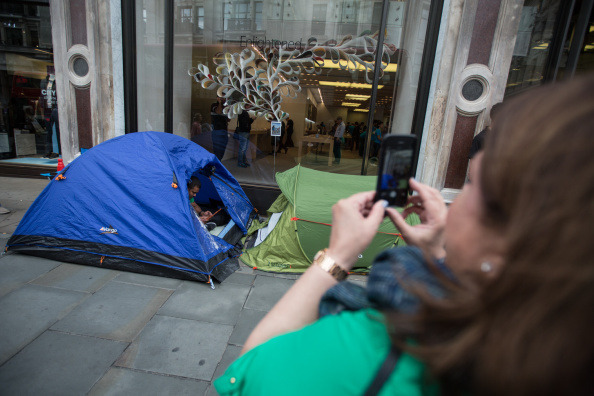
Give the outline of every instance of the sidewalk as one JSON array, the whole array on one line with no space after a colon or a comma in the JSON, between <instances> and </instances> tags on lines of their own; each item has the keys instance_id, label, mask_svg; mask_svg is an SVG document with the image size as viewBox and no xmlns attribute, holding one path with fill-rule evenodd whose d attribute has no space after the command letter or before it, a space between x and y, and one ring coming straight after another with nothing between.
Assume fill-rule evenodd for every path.
<instances>
[{"instance_id":1,"label":"sidewalk","mask_svg":"<svg viewBox=\"0 0 594 396\"><path fill-rule=\"evenodd\" d=\"M293 283L297 276L274 274L254 270L242 264L240 269L213 290L206 284L69 264L18 254L9 253L0 258L0 380L3 395L44 394L77 395L164 395L168 394L217 395L211 384L239 354L248 335L257 323ZM0 177L0 202L13 212L0 218L0 243L4 244L34 199L48 181ZM354 276L354 282L365 282L366 276Z\"/></svg>"}]
</instances>

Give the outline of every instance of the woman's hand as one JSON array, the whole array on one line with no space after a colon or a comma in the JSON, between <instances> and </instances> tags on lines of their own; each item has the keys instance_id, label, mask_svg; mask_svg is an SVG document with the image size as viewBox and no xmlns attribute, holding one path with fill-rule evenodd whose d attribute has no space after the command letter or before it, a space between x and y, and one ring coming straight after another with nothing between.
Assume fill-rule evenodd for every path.
<instances>
[{"instance_id":1,"label":"woman's hand","mask_svg":"<svg viewBox=\"0 0 594 396\"><path fill-rule=\"evenodd\" d=\"M332 228L328 253L337 263L347 271L351 269L357 260L359 255L371 242L376 233L378 228L384 217L386 201L380 201L373 203L375 192L371 191L356 194L348 198L338 201L332 208Z\"/></svg>"},{"instance_id":2,"label":"woman's hand","mask_svg":"<svg viewBox=\"0 0 594 396\"><path fill-rule=\"evenodd\" d=\"M439 191L424 184L420 183L413 179L410 179L410 188L418 193L418 195L409 197L408 202L409 206L405 208L401 214L396 210L390 207L386 210L388 215L397 227L406 243L420 248L427 257L437 259L445 257L444 242L444 232L447 214L447 208L443 199ZM405 218L412 213L418 213L422 224L411 226L405 222Z\"/></svg>"}]
</instances>

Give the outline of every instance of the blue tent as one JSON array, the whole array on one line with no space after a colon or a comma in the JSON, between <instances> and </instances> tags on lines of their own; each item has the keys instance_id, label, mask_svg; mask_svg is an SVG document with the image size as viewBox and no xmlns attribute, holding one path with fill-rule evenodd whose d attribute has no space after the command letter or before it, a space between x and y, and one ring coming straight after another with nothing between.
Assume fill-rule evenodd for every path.
<instances>
[{"instance_id":1,"label":"blue tent","mask_svg":"<svg viewBox=\"0 0 594 396\"><path fill-rule=\"evenodd\" d=\"M246 233L254 214L254 209L238 183L213 154L187 139L163 132L138 132L111 139L89 150L66 167L43 191L31 206L7 244L8 250L69 262L170 277L208 281L212 275L216 280L222 281L238 268L234 244ZM199 220L189 202L187 184L191 176L199 177L203 185L195 199L198 204L218 202L223 204L231 220L218 236L212 235Z\"/></svg>"}]
</instances>

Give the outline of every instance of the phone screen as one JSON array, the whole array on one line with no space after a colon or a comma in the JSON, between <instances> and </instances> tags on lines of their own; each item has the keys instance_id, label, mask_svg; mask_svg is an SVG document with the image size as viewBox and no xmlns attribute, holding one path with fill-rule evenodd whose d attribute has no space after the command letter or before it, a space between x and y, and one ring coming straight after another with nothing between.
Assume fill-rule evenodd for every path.
<instances>
[{"instance_id":1,"label":"phone screen","mask_svg":"<svg viewBox=\"0 0 594 396\"><path fill-rule=\"evenodd\" d=\"M383 199L387 200L390 205L403 206L406 204L409 190L409 180L413 172L415 140L414 136L394 136L389 139L385 139L382 145L382 154L378 178L378 185L376 195L376 200Z\"/></svg>"}]
</instances>

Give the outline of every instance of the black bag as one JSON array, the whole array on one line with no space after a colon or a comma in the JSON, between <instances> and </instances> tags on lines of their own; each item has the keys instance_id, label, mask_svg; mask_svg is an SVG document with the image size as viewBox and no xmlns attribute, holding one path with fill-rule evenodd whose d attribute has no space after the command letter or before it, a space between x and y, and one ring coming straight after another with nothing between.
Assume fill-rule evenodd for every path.
<instances>
[{"instance_id":1,"label":"black bag","mask_svg":"<svg viewBox=\"0 0 594 396\"><path fill-rule=\"evenodd\" d=\"M391 346L390 350L386 358L363 396L374 396L378 394L391 375L396 366L398 360L400 356L400 351L393 346Z\"/></svg>"}]
</instances>

